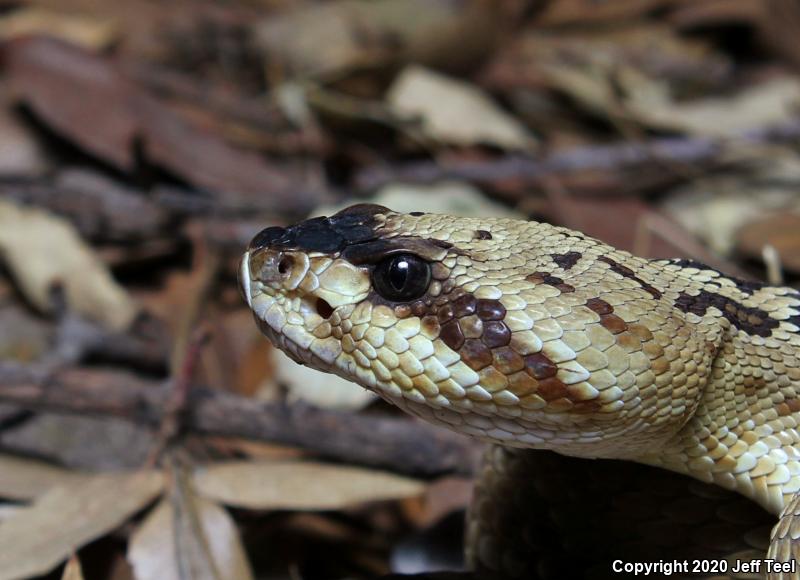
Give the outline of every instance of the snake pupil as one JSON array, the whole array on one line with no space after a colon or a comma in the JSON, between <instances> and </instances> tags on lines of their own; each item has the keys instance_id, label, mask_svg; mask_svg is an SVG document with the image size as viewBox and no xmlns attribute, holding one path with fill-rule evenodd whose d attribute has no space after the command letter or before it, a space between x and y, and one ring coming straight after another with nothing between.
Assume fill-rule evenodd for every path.
<instances>
[{"instance_id":1,"label":"snake pupil","mask_svg":"<svg viewBox=\"0 0 800 580\"><path fill-rule=\"evenodd\" d=\"M409 270L409 264L407 260L401 257L394 260L389 269L389 280L395 290L401 292L405 285L408 278Z\"/></svg>"},{"instance_id":2,"label":"snake pupil","mask_svg":"<svg viewBox=\"0 0 800 580\"><path fill-rule=\"evenodd\" d=\"M402 254L384 259L374 269L372 277L375 290L385 299L395 301L407 301L415 299L423 295L429 286L431 275L430 264L416 256L409 254Z\"/></svg>"}]
</instances>

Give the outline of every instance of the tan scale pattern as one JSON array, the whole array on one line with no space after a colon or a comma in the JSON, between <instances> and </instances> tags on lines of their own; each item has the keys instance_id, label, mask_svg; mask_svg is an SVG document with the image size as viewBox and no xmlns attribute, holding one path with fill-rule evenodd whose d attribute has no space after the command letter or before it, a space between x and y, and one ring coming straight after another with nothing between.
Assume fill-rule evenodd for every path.
<instances>
[{"instance_id":1,"label":"tan scale pattern","mask_svg":"<svg viewBox=\"0 0 800 580\"><path fill-rule=\"evenodd\" d=\"M509 447L549 449L577 457L626 459L662 467L739 492L778 516L800 489L800 293L790 288L760 287L730 279L714 271L688 263L644 260L580 234L545 224L502 219L456 218L451 216L397 214L378 206L365 207L375 239L392 243L433 263L433 279L425 296L408 304L387 302L372 289L369 263L351 263L340 253L288 247L254 247L244 256L241 276L245 295L267 337L300 362L353 380L413 414L458 431ZM786 555L789 543L800 538L800 526L795 520L776 529L774 550ZM333 309L325 318L317 310L319 298Z\"/></svg>"}]
</instances>

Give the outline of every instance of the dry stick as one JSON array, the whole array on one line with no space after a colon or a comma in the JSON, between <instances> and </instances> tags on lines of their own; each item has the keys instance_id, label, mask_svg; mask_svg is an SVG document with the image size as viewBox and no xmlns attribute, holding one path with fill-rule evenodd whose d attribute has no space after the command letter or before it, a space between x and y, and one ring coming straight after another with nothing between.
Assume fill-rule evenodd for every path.
<instances>
[{"instance_id":1,"label":"dry stick","mask_svg":"<svg viewBox=\"0 0 800 580\"><path fill-rule=\"evenodd\" d=\"M170 363L170 384L172 393L161 421L155 444L148 455L146 465L151 466L155 464L164 450L178 435L181 429L183 414L189 398L192 379L198 364L202 348L210 339L210 331L207 327L195 328L199 321L220 265L219 254L209 246L203 228L190 228L189 234L193 239L195 251L193 269L196 273L194 277L194 282L189 289L188 304L183 308L175 334Z\"/></svg>"},{"instance_id":2,"label":"dry stick","mask_svg":"<svg viewBox=\"0 0 800 580\"><path fill-rule=\"evenodd\" d=\"M540 159L520 156L510 156L484 161L465 161L443 164L432 161L411 163L398 168L368 167L356 176L356 185L361 189L373 189L391 181L430 182L445 179L462 179L484 183L488 183L513 179L540 183L545 176L590 170L615 170L628 169L656 162L673 164L678 163L694 164L720 160L729 150L730 143L741 143L756 145L789 141L800 138L800 119L794 119L778 126L755 129L730 138L690 137L659 138L646 141L577 147L566 151L555 153Z\"/></svg>"},{"instance_id":3,"label":"dry stick","mask_svg":"<svg viewBox=\"0 0 800 580\"><path fill-rule=\"evenodd\" d=\"M384 469L403 474L428 477L449 473L467 475L474 472L480 446L466 437L414 420L403 418L346 413L284 403L265 403L216 390L192 386L183 410L181 424L184 431L195 434L251 439L300 448L331 460ZM112 416L151 427L159 427L174 391L157 381L145 380L123 372L82 368L62 369L49 374L22 365L0 364L0 402L11 403L26 409L95 416Z\"/></svg>"}]
</instances>

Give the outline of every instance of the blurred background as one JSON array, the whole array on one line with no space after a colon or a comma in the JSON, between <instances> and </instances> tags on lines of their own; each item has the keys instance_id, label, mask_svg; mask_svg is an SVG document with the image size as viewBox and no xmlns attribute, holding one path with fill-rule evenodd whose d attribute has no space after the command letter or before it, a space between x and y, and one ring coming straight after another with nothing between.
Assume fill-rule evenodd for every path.
<instances>
[{"instance_id":1,"label":"blurred background","mask_svg":"<svg viewBox=\"0 0 800 580\"><path fill-rule=\"evenodd\" d=\"M800 0L175 0L0 0L0 578L139 579L278 579L363 578L461 569L462 521L481 449L479 443L414 422L354 386L294 365L262 339L236 288L236 262L254 233L366 200L404 211L513 216L566 225L643 256L692 258L742 278L797 285L800 265Z\"/></svg>"}]
</instances>

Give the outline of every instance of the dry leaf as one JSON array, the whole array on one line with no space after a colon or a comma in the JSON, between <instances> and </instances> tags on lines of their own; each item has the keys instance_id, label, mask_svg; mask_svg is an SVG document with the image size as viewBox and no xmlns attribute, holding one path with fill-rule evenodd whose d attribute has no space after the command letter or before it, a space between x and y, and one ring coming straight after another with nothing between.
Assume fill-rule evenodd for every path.
<instances>
[{"instance_id":1,"label":"dry leaf","mask_svg":"<svg viewBox=\"0 0 800 580\"><path fill-rule=\"evenodd\" d=\"M129 546L127 558L132 567L136 580L180 580L187 577L197 580L252 580L253 576L235 524L225 509L210 500L194 496L187 487L182 493L172 493L172 500L164 498L148 516L133 536Z\"/></svg>"},{"instance_id":2,"label":"dry leaf","mask_svg":"<svg viewBox=\"0 0 800 580\"><path fill-rule=\"evenodd\" d=\"M65 567L61 580L84 580L83 574L79 558L73 554L68 561Z\"/></svg>"},{"instance_id":3,"label":"dry leaf","mask_svg":"<svg viewBox=\"0 0 800 580\"><path fill-rule=\"evenodd\" d=\"M52 569L77 549L116 528L134 514L146 506L163 490L163 477L159 472L149 472L99 475L76 483L58 486L45 493L33 505L0 524L0 580L7 580L44 574Z\"/></svg>"},{"instance_id":4,"label":"dry leaf","mask_svg":"<svg viewBox=\"0 0 800 580\"><path fill-rule=\"evenodd\" d=\"M674 191L663 203L663 209L686 229L702 240L716 253L724 256L731 255L736 245L737 232L748 223L777 213L800 212L800 201L796 193L800 184L800 164L794 158L776 156L762 162L750 175L720 175L696 180Z\"/></svg>"},{"instance_id":5,"label":"dry leaf","mask_svg":"<svg viewBox=\"0 0 800 580\"><path fill-rule=\"evenodd\" d=\"M758 261L763 261L763 248L768 245L773 247L778 253L781 266L787 270L794 272L800 272L800 207L796 213L778 214L758 220L754 220L740 228L736 235L736 246L739 251L749 258Z\"/></svg>"},{"instance_id":6,"label":"dry leaf","mask_svg":"<svg viewBox=\"0 0 800 580\"><path fill-rule=\"evenodd\" d=\"M24 207L5 201L0 201L0 254L26 298L43 312L50 312L53 306L51 293L55 287L61 287L70 309L115 330L125 329L137 315L137 307L122 287L118 284L69 222L39 209Z\"/></svg>"},{"instance_id":7,"label":"dry leaf","mask_svg":"<svg viewBox=\"0 0 800 580\"><path fill-rule=\"evenodd\" d=\"M9 176L39 176L45 172L49 164L44 148L33 136L28 128L14 115L3 107L0 111L0 175Z\"/></svg>"},{"instance_id":8,"label":"dry leaf","mask_svg":"<svg viewBox=\"0 0 800 580\"><path fill-rule=\"evenodd\" d=\"M214 464L195 469L194 480L198 493L229 505L252 509L299 509L312 510L342 509L359 503L402 498L419 495L425 490L425 484L415 480L386 473L367 469L310 462L288 461L268 462L234 462Z\"/></svg>"},{"instance_id":9,"label":"dry leaf","mask_svg":"<svg viewBox=\"0 0 800 580\"><path fill-rule=\"evenodd\" d=\"M344 0L320 4L268 18L256 27L256 42L272 65L283 65L289 72L303 76L320 76L369 67L391 66L407 62L413 62L449 68L468 68L488 54L516 15L511 2L498 6L492 3L463 0L376 0L369 2Z\"/></svg>"},{"instance_id":10,"label":"dry leaf","mask_svg":"<svg viewBox=\"0 0 800 580\"><path fill-rule=\"evenodd\" d=\"M275 367L275 380L288 389L291 401L301 400L320 408L340 410L360 410L376 399L375 394L347 380L337 376L321 372L303 365L299 365L278 349L272 349L269 354Z\"/></svg>"},{"instance_id":11,"label":"dry leaf","mask_svg":"<svg viewBox=\"0 0 800 580\"><path fill-rule=\"evenodd\" d=\"M794 78L782 77L753 86L731 96L700 99L679 104L667 100L662 102L647 100L641 103L634 101L626 105L642 120L652 126L700 135L717 137L736 136L749 130L772 126L795 119L800 108L800 81Z\"/></svg>"},{"instance_id":12,"label":"dry leaf","mask_svg":"<svg viewBox=\"0 0 800 580\"><path fill-rule=\"evenodd\" d=\"M2 454L0 454L0 497L16 500L31 500L40 496L49 490L59 485L70 485L89 476L53 466L31 459Z\"/></svg>"},{"instance_id":13,"label":"dry leaf","mask_svg":"<svg viewBox=\"0 0 800 580\"><path fill-rule=\"evenodd\" d=\"M0 19L0 40L6 41L18 37L34 34L43 34L70 42L92 50L98 50L108 47L114 40L117 34L115 23L111 19L95 18L51 11L45 8L31 6L12 12Z\"/></svg>"},{"instance_id":14,"label":"dry leaf","mask_svg":"<svg viewBox=\"0 0 800 580\"><path fill-rule=\"evenodd\" d=\"M475 86L417 66L408 66L397 78L388 92L387 101L394 112L402 118L420 119L423 132L430 137L443 142L466 146L478 144L487 144L510 149L531 149L535 144L534 139L518 121L498 107L486 94Z\"/></svg>"},{"instance_id":15,"label":"dry leaf","mask_svg":"<svg viewBox=\"0 0 800 580\"><path fill-rule=\"evenodd\" d=\"M68 43L45 37L32 37L11 42L4 53L6 77L15 95L52 129L90 153L121 170L130 173L137 171L141 154L150 162L171 171L197 187L220 195L220 201L235 207L280 208L284 211L308 211L317 195L312 182L313 168L268 164L257 152L237 149L218 137L181 117L125 77L111 62Z\"/></svg>"}]
</instances>

